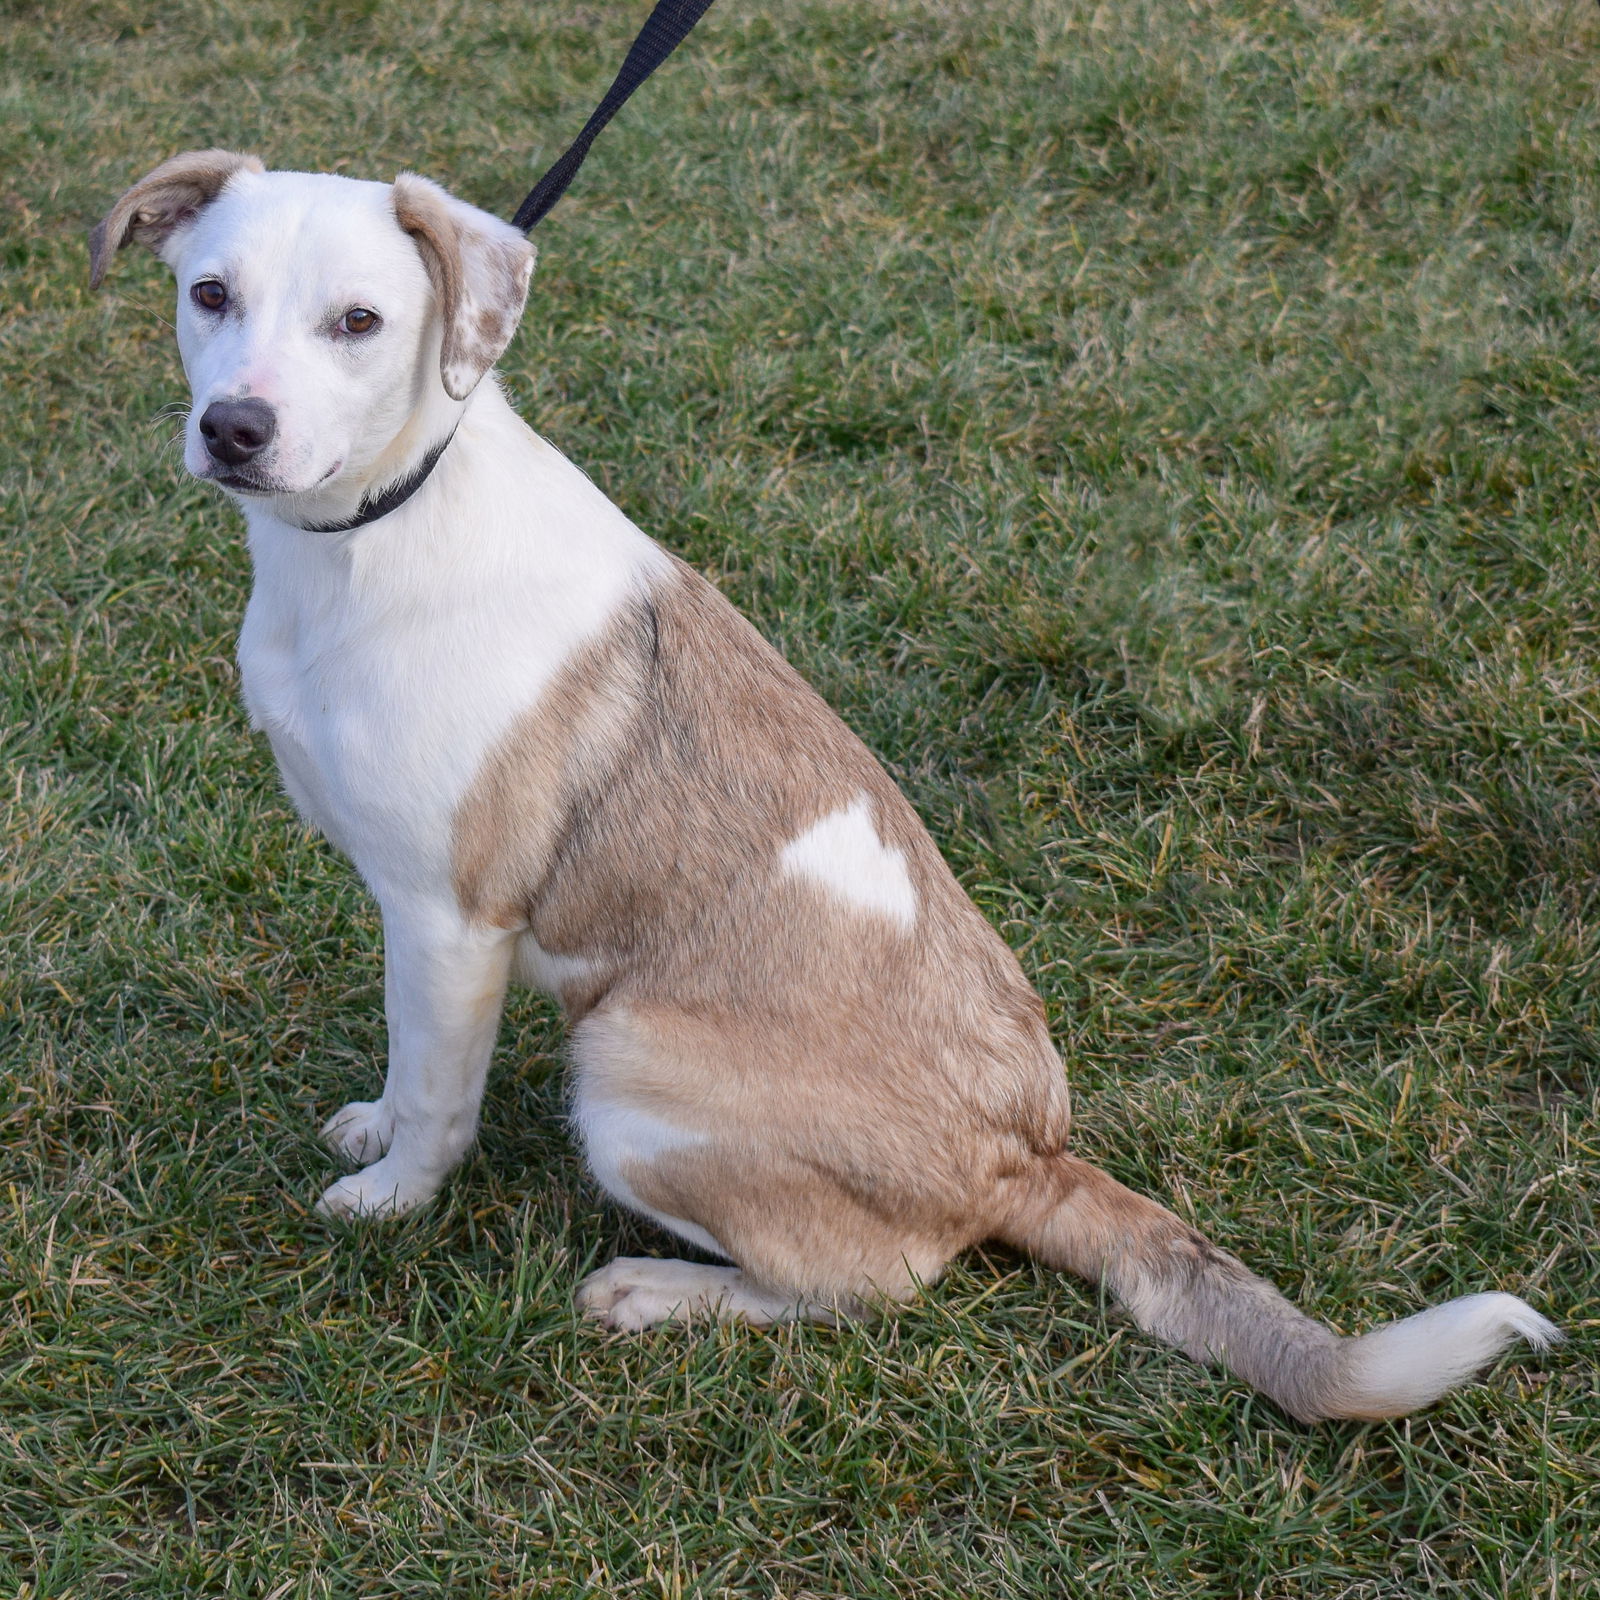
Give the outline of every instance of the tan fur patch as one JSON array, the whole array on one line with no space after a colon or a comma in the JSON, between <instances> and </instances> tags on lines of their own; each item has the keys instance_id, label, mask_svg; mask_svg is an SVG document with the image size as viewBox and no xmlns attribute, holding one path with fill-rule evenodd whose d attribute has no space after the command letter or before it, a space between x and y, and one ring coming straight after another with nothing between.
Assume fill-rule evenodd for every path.
<instances>
[{"instance_id":1,"label":"tan fur patch","mask_svg":"<svg viewBox=\"0 0 1600 1600\"><path fill-rule=\"evenodd\" d=\"M448 208L435 193L431 185L415 180L410 174L400 174L393 186L393 204L398 225L414 239L432 281L449 340L463 301L463 261L459 232Z\"/></svg>"},{"instance_id":2,"label":"tan fur patch","mask_svg":"<svg viewBox=\"0 0 1600 1600\"><path fill-rule=\"evenodd\" d=\"M393 184L393 206L399 226L414 238L438 296L443 328L440 375L453 399L464 399L507 347L521 318L535 253L527 241L477 233L461 225L451 207L459 204L434 184L411 173L402 173ZM458 215L472 215L464 207Z\"/></svg>"},{"instance_id":3,"label":"tan fur patch","mask_svg":"<svg viewBox=\"0 0 1600 1600\"><path fill-rule=\"evenodd\" d=\"M588 1091L711 1135L709 1143L664 1155L628 1179L644 1202L707 1229L761 1282L827 1300L905 1292L912 1274L933 1278L953 1251L991 1234L1011 1215L1010 1181L1061 1150L1068 1130L1067 1087L1038 1002L1012 955L956 883L914 812L868 751L793 670L705 581L681 565L590 647L495 753L459 810L455 827L456 892L470 917L529 930L546 952L580 958L603 976L563 999L577 1023L573 1048ZM783 845L864 793L883 843L903 853L922 914L909 934L780 870Z\"/></svg>"},{"instance_id":4,"label":"tan fur patch","mask_svg":"<svg viewBox=\"0 0 1600 1600\"><path fill-rule=\"evenodd\" d=\"M218 149L208 149L181 153L154 169L123 194L100 223L90 232L91 288L100 286L112 256L123 246L136 240L154 250L179 226L216 198L227 181L239 171L262 173L266 168L257 156Z\"/></svg>"}]
</instances>

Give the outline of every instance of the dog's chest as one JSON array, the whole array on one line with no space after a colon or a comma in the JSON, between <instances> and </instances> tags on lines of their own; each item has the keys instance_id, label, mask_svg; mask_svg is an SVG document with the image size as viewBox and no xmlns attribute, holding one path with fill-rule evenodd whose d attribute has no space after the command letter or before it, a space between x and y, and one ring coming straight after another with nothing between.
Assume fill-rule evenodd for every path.
<instances>
[{"instance_id":1,"label":"dog's chest","mask_svg":"<svg viewBox=\"0 0 1600 1600\"><path fill-rule=\"evenodd\" d=\"M267 734L287 790L302 814L356 861L369 880L388 876L386 858L404 856L422 868L447 820L452 794L463 788L481 753L469 730L451 722L450 707L469 698L468 675L449 662L429 627L401 632L357 610L291 606L257 588L240 637L240 663L245 699L254 722Z\"/></svg>"},{"instance_id":2,"label":"dog's chest","mask_svg":"<svg viewBox=\"0 0 1600 1600\"><path fill-rule=\"evenodd\" d=\"M404 549L371 551L321 550L308 562L291 562L267 540L252 540L258 576L241 632L239 654L245 701L253 720L269 737L287 791L302 815L350 857L379 897L450 897L452 825L457 808L493 750L614 612L640 574L609 562L590 573L559 572L522 582L516 573L406 565Z\"/></svg>"}]
</instances>

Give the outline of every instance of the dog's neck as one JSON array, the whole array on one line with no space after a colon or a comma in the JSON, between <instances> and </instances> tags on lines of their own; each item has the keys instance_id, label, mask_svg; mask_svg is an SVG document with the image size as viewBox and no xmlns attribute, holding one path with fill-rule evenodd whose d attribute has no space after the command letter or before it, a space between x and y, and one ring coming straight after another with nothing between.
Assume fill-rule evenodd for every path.
<instances>
[{"instance_id":1,"label":"dog's neck","mask_svg":"<svg viewBox=\"0 0 1600 1600\"><path fill-rule=\"evenodd\" d=\"M404 475L379 492L367 491L352 515L340 520L302 525L301 532L326 534L350 532L384 518L404 505L426 482L454 436L455 427L437 443L428 448L417 463Z\"/></svg>"}]
</instances>

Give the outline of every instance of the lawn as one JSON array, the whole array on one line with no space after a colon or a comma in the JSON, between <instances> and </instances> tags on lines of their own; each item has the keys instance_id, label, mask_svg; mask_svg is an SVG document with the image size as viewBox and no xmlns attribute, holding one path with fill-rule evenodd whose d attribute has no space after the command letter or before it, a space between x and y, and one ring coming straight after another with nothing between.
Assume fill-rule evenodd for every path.
<instances>
[{"instance_id":1,"label":"lawn","mask_svg":"<svg viewBox=\"0 0 1600 1600\"><path fill-rule=\"evenodd\" d=\"M1572 1336L1403 1423L1306 1427L1108 1316L1092 1290L998 1251L967 1258L919 1305L885 1326L604 1334L576 1320L570 1291L592 1263L669 1247L586 1182L564 1124L559 1018L533 995L509 1009L479 1149L430 1211L397 1225L333 1229L309 1209L335 1168L313 1139L320 1117L377 1085L384 1048L377 916L351 871L298 824L239 708L232 646L249 579L237 515L179 469L171 407L183 397L163 268L130 252L100 296L88 291L84 232L128 183L173 151L213 143L374 178L411 166L506 215L594 104L645 4L9 1L0 14L0 713L5 747L0 942L0 1593L30 1600L213 1596L1037 1597L1551 1597L1600 1594L1596 1092L1600 1051L1600 318L1600 9L1574 0L1124 0L726 0L615 124L548 225L527 319L502 369L521 410L646 528L712 576L884 759L1043 992L1077 1098L1082 1153L1167 1202L1343 1332L1481 1287L1522 1293Z\"/></svg>"}]
</instances>

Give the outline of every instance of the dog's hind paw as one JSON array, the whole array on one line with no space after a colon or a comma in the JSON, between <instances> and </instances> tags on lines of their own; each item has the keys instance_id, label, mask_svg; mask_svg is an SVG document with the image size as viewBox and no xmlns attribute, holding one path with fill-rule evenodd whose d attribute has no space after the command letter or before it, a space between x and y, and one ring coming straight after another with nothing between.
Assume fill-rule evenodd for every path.
<instances>
[{"instance_id":1,"label":"dog's hind paw","mask_svg":"<svg viewBox=\"0 0 1600 1600\"><path fill-rule=\"evenodd\" d=\"M350 1219L398 1216L425 1203L437 1192L437 1184L423 1181L396 1169L387 1158L339 1180L326 1189L316 1205L318 1212L329 1217Z\"/></svg>"},{"instance_id":2,"label":"dog's hind paw","mask_svg":"<svg viewBox=\"0 0 1600 1600\"><path fill-rule=\"evenodd\" d=\"M744 1275L739 1269L652 1258L619 1258L585 1278L575 1297L584 1316L616 1329L635 1331L667 1321L684 1321L696 1316L721 1316L742 1283Z\"/></svg>"},{"instance_id":3,"label":"dog's hind paw","mask_svg":"<svg viewBox=\"0 0 1600 1600\"><path fill-rule=\"evenodd\" d=\"M374 1162L386 1154L393 1137L395 1119L393 1113L380 1100L371 1102L351 1102L330 1117L320 1130L320 1139L336 1153L359 1165Z\"/></svg>"},{"instance_id":4,"label":"dog's hind paw","mask_svg":"<svg viewBox=\"0 0 1600 1600\"><path fill-rule=\"evenodd\" d=\"M792 1320L816 1321L831 1324L836 1321L834 1310L790 1295L763 1290L752 1283L742 1269L666 1259L620 1257L590 1275L580 1285L575 1299L583 1315L616 1330L638 1331L663 1323L705 1318L721 1321L742 1320L759 1327Z\"/></svg>"}]
</instances>

